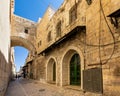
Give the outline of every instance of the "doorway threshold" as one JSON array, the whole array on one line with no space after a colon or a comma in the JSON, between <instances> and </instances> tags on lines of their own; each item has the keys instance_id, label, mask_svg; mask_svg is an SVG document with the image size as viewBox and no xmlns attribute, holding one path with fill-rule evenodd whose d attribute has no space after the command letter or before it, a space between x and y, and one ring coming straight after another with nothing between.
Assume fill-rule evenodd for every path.
<instances>
[{"instance_id":1,"label":"doorway threshold","mask_svg":"<svg viewBox=\"0 0 120 96\"><path fill-rule=\"evenodd\" d=\"M79 91L83 91L81 88L81 86L69 85L68 86L64 86L65 89L70 89Z\"/></svg>"}]
</instances>

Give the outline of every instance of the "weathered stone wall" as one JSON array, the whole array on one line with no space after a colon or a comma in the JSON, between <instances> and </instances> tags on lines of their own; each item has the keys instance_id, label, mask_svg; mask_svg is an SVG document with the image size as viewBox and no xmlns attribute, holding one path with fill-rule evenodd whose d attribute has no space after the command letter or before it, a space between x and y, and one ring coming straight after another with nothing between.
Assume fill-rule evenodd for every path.
<instances>
[{"instance_id":1,"label":"weathered stone wall","mask_svg":"<svg viewBox=\"0 0 120 96\"><path fill-rule=\"evenodd\" d=\"M46 65L45 64L46 60L44 56L40 55L40 56L36 58L36 68L35 66L37 73L36 74L36 78L41 81L44 82L46 82Z\"/></svg>"},{"instance_id":2,"label":"weathered stone wall","mask_svg":"<svg viewBox=\"0 0 120 96\"><path fill-rule=\"evenodd\" d=\"M34 48L35 44L36 30L36 23L27 19L20 17L16 15L12 14L11 23L11 27L12 25L11 30L11 46L22 46L26 48L31 51L31 50L35 50L35 46Z\"/></svg>"},{"instance_id":3,"label":"weathered stone wall","mask_svg":"<svg viewBox=\"0 0 120 96\"><path fill-rule=\"evenodd\" d=\"M37 34L37 38L36 42L38 57L36 57L34 64L34 68L35 68L34 72L35 78L39 79L42 82L49 82L50 77L48 76L48 72L51 72L48 69L49 60L53 59L56 63L56 69L57 67L56 74L57 78L56 79L56 85L62 85L60 86L69 85L69 73L68 64L73 53L77 52L80 56L81 60L82 70L97 67L102 67L103 76L103 86L104 90L103 91L105 95L106 96L119 96L120 91L118 90L120 86L119 87L120 81L119 82L120 70L120 64L119 66L120 58L120 43L120 20L118 17L118 23L119 23L117 28L112 24L111 23L109 15L114 12L120 8L120 1L118 0L100 0L92 0L92 3L88 6L86 0L65 0L63 4L61 6L55 13L51 19L48 18L49 11L48 10L39 24L38 23ZM82 35L78 34L78 35L74 37L74 35L68 39L61 43L54 46L48 50L46 52L45 50L61 38L67 34L77 26L86 26L86 40L82 40L87 42L83 42L79 39L83 39ZM74 22L70 24L69 21L69 12L73 5L76 5L77 11L77 17L78 17ZM58 37L56 37L56 26L59 21L61 21L62 25L61 30L61 35ZM51 41L47 42L48 35L51 30L51 37L52 37ZM81 73L81 78L83 77L82 71ZM83 84L83 82L81 79L81 84ZM81 90L83 86L84 85L81 85Z\"/></svg>"},{"instance_id":4,"label":"weathered stone wall","mask_svg":"<svg viewBox=\"0 0 120 96\"><path fill-rule=\"evenodd\" d=\"M41 52L41 50L45 49L47 44L46 43L46 39L47 31L46 33L47 26L50 21L52 14L53 16L54 10L50 7L49 6L41 20L39 21L37 25L36 38L36 45L37 53ZM42 46L41 47L41 45L42 45Z\"/></svg>"},{"instance_id":5,"label":"weathered stone wall","mask_svg":"<svg viewBox=\"0 0 120 96\"><path fill-rule=\"evenodd\" d=\"M56 85L61 86L65 85L69 85L69 80L65 81L63 79L67 77L65 76L64 76L67 72L70 69L66 70L61 68L64 68L64 64L67 63L66 67L67 66L69 66L70 61L71 57L74 53L78 53L80 55L81 63L81 70L82 68L81 72L84 68L84 44L81 42L84 42L85 30L84 31L76 32L78 33L74 34L74 36L69 37L63 42L56 46L52 48L47 52L44 53L43 56L39 56L36 61L37 61L36 64L37 62L37 67L36 65L38 79L42 81L40 82L49 82L48 79L49 79L48 76L49 72L46 71L48 70L50 66L48 66L50 60L53 59L54 59L56 66ZM69 53L69 56L67 57L64 56L68 53ZM68 62L64 61L64 57L67 61L68 59ZM64 84L62 83L67 82ZM63 69L63 73L62 71ZM51 73L52 75L52 72Z\"/></svg>"},{"instance_id":6,"label":"weathered stone wall","mask_svg":"<svg viewBox=\"0 0 120 96\"><path fill-rule=\"evenodd\" d=\"M110 19L110 17L106 17L109 15L114 12L120 8L120 2L119 0L113 1L115 0L101 0L101 3L100 0L93 0L92 4L87 6L86 17L86 34L87 32L86 39L87 46L86 55L87 62L86 60L86 68L101 67L100 62L104 65L102 65L103 71L103 83L104 93L108 96L119 96L119 91L117 90L120 86L118 85L120 84L119 79L119 70L120 70L119 66L120 58L119 59L120 53L119 47L120 43L119 44L120 37L119 39L120 26L117 27L119 28L115 28L113 24L111 24ZM102 46L99 45L104 45ZM114 43L115 41L115 45Z\"/></svg>"},{"instance_id":7,"label":"weathered stone wall","mask_svg":"<svg viewBox=\"0 0 120 96\"><path fill-rule=\"evenodd\" d=\"M0 11L0 96L4 96L4 93L6 90L9 79L9 77L11 74L11 70L10 55L10 0L1 0Z\"/></svg>"},{"instance_id":8,"label":"weathered stone wall","mask_svg":"<svg viewBox=\"0 0 120 96\"><path fill-rule=\"evenodd\" d=\"M43 17L39 23L38 21L37 32L37 37L36 44L37 52L39 53L41 52L48 47L58 40L62 37L69 33L73 28L74 30L74 27L79 26L84 26L86 21L85 20L85 13L86 9L85 11L86 6L83 6L87 3L83 0L81 1L73 0L65 0L63 4L61 6L54 14L51 18L49 18L50 12L49 10L52 8L48 8L48 9ZM69 23L69 13L70 9L75 5L77 9L77 19L73 22L70 24ZM62 25L61 26L61 35L57 37L57 34L56 27L59 21L61 21ZM49 32L51 32L51 40L49 42L47 41Z\"/></svg>"}]
</instances>

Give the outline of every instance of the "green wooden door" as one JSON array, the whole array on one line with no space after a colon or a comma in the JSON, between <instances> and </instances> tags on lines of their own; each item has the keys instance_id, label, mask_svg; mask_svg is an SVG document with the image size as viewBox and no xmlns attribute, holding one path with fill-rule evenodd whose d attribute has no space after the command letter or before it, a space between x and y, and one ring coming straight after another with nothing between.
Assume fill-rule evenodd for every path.
<instances>
[{"instance_id":1,"label":"green wooden door","mask_svg":"<svg viewBox=\"0 0 120 96\"><path fill-rule=\"evenodd\" d=\"M74 54L71 59L70 64L70 85L81 85L81 74L80 63L80 59L79 54Z\"/></svg>"}]
</instances>

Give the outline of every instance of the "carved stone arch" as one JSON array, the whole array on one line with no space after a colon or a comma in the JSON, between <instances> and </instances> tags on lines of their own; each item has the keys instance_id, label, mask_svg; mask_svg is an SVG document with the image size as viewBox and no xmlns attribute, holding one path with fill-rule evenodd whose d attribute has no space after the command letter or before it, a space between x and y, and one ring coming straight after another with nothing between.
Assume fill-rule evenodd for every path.
<instances>
[{"instance_id":1,"label":"carved stone arch","mask_svg":"<svg viewBox=\"0 0 120 96\"><path fill-rule=\"evenodd\" d=\"M11 47L16 46L21 46L27 49L31 52L32 52L33 55L34 53L36 50L36 49L33 43L31 43L31 41L21 37L17 36L11 36Z\"/></svg>"},{"instance_id":2,"label":"carved stone arch","mask_svg":"<svg viewBox=\"0 0 120 96\"><path fill-rule=\"evenodd\" d=\"M57 62L55 57L50 57L47 62L46 67L46 79L48 83L55 83L56 85L57 79ZM55 66L55 70L54 68ZM55 73L54 74L54 72L55 72ZM54 76L55 76L55 77L54 78Z\"/></svg>"},{"instance_id":3,"label":"carved stone arch","mask_svg":"<svg viewBox=\"0 0 120 96\"><path fill-rule=\"evenodd\" d=\"M70 46L64 51L61 61L61 86L69 85L70 84L69 75L69 63L71 59L71 58L75 53L79 54L81 67L81 90L83 87L83 80L82 82L83 75L82 71L84 68L84 57L83 53L79 47L71 46Z\"/></svg>"}]
</instances>

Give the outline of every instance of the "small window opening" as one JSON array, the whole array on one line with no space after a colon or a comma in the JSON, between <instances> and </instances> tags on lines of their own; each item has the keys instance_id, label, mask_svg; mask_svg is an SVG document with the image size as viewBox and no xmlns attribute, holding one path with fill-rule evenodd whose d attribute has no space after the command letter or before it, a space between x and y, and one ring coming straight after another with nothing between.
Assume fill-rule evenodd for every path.
<instances>
[{"instance_id":1,"label":"small window opening","mask_svg":"<svg viewBox=\"0 0 120 96\"><path fill-rule=\"evenodd\" d=\"M28 33L28 29L25 29L24 31L27 35Z\"/></svg>"}]
</instances>

